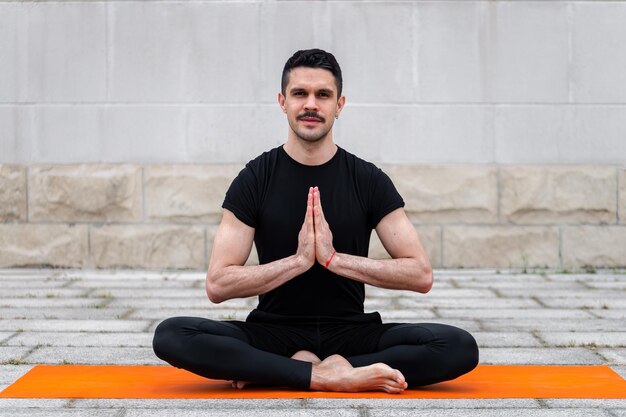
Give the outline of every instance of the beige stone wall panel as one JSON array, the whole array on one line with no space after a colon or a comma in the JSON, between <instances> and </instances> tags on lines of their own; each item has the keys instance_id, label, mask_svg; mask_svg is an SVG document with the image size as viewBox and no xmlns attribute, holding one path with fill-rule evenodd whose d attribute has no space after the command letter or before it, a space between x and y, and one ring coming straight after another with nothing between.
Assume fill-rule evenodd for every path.
<instances>
[{"instance_id":1,"label":"beige stone wall panel","mask_svg":"<svg viewBox=\"0 0 626 417\"><path fill-rule=\"evenodd\" d=\"M142 220L142 212L141 167L129 165L64 165L62 166L38 166L31 169L29 177L29 200L30 218L34 221L97 222L109 222L116 221L125 222Z\"/></svg>"},{"instance_id":2,"label":"beige stone wall panel","mask_svg":"<svg viewBox=\"0 0 626 417\"><path fill-rule=\"evenodd\" d=\"M26 221L26 181L25 170L22 166L6 165L0 165L0 222L13 221Z\"/></svg>"},{"instance_id":3,"label":"beige stone wall panel","mask_svg":"<svg viewBox=\"0 0 626 417\"><path fill-rule=\"evenodd\" d=\"M241 169L242 165L215 165L207 166L175 165L173 166L154 166L145 168L145 180L146 216L150 221L193 222L217 222L221 217L222 211L221 207L226 192L232 181Z\"/></svg>"},{"instance_id":4,"label":"beige stone wall panel","mask_svg":"<svg viewBox=\"0 0 626 417\"><path fill-rule=\"evenodd\" d=\"M497 221L497 171L495 167L483 166L436 166L396 165L383 168L393 181L406 203L405 209L410 219L418 223L448 223L452 222L475 223L488 223Z\"/></svg>"},{"instance_id":5,"label":"beige stone wall panel","mask_svg":"<svg viewBox=\"0 0 626 417\"><path fill-rule=\"evenodd\" d=\"M4 268L15 267L39 267L80 268L85 267L88 255L88 237L87 226L16 224L5 224L0 226L0 267Z\"/></svg>"},{"instance_id":6,"label":"beige stone wall panel","mask_svg":"<svg viewBox=\"0 0 626 417\"><path fill-rule=\"evenodd\" d=\"M203 227L197 226L157 226L135 225L110 225L112 226L94 227L90 231L91 249L94 267L99 268L193 269L202 270L206 269L205 250L205 232Z\"/></svg>"},{"instance_id":7,"label":"beige stone wall panel","mask_svg":"<svg viewBox=\"0 0 626 417\"><path fill-rule=\"evenodd\" d=\"M562 246L563 266L567 268L602 267L626 267L626 226L606 226L602 227L594 226L575 226L563 228L563 242Z\"/></svg>"},{"instance_id":8,"label":"beige stone wall panel","mask_svg":"<svg viewBox=\"0 0 626 417\"><path fill-rule=\"evenodd\" d=\"M417 227L420 240L425 251L433 268L441 267L441 228L438 226L426 226L422 225ZM389 259L390 257L377 235L375 231L373 231L371 236L369 250L369 257L375 259Z\"/></svg>"},{"instance_id":9,"label":"beige stone wall panel","mask_svg":"<svg viewBox=\"0 0 626 417\"><path fill-rule=\"evenodd\" d=\"M526 167L511 167L501 168L501 215L508 222L522 224L579 223L616 223L616 181L615 168L598 166L542 167Z\"/></svg>"},{"instance_id":10,"label":"beige stone wall panel","mask_svg":"<svg viewBox=\"0 0 626 417\"><path fill-rule=\"evenodd\" d=\"M550 267L554 268L560 266L559 253L559 233L557 228L551 227L522 227L496 226L490 227L453 226L444 228L443 237L443 268L509 268Z\"/></svg>"}]
</instances>

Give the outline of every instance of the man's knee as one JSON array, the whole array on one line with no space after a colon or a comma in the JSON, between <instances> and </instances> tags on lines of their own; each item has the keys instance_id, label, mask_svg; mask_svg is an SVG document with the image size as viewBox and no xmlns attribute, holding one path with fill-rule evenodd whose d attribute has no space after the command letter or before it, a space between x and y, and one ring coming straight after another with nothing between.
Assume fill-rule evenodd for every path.
<instances>
[{"instance_id":1,"label":"man's knee","mask_svg":"<svg viewBox=\"0 0 626 417\"><path fill-rule=\"evenodd\" d=\"M478 365L479 359L479 350L475 338L468 332L462 329L454 328L454 332L449 341L449 358L454 365L450 371L456 374L453 378L462 375L472 370Z\"/></svg>"},{"instance_id":2,"label":"man's knee","mask_svg":"<svg viewBox=\"0 0 626 417\"><path fill-rule=\"evenodd\" d=\"M153 336L153 348L155 355L161 359L169 362L171 353L177 350L176 346L180 334L181 322L181 317L173 317L165 320L158 325Z\"/></svg>"}]
</instances>

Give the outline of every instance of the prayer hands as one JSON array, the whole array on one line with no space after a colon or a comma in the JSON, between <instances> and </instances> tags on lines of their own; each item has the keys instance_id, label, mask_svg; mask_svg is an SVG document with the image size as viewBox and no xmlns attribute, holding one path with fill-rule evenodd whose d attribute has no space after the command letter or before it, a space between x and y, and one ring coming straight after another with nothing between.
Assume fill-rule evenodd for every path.
<instances>
[{"instance_id":1,"label":"prayer hands","mask_svg":"<svg viewBox=\"0 0 626 417\"><path fill-rule=\"evenodd\" d=\"M299 234L299 242L297 255L305 259L309 267L313 265L316 260L324 267L335 251L333 247L333 236L323 212L318 187L310 187L308 195L307 208L305 219Z\"/></svg>"}]
</instances>

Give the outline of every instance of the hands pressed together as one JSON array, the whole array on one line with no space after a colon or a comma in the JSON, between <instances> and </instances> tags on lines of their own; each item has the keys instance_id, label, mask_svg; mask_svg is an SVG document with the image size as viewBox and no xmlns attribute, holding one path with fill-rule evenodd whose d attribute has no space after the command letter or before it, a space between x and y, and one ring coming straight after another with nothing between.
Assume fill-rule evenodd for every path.
<instances>
[{"instance_id":1,"label":"hands pressed together","mask_svg":"<svg viewBox=\"0 0 626 417\"><path fill-rule=\"evenodd\" d=\"M333 245L333 236L323 212L320 199L320 195L318 187L310 187L309 189L305 219L298 237L298 245L297 256L301 257L306 263L307 269L314 265L316 261L326 267L328 262L335 252Z\"/></svg>"}]
</instances>

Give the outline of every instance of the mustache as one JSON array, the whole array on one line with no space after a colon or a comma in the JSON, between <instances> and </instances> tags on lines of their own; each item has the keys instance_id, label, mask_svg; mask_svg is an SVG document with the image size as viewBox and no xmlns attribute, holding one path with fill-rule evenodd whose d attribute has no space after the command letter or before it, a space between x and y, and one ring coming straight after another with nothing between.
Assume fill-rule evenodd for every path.
<instances>
[{"instance_id":1,"label":"mustache","mask_svg":"<svg viewBox=\"0 0 626 417\"><path fill-rule=\"evenodd\" d=\"M307 111L302 114L297 116L297 119L300 120L304 118L315 118L321 121L321 122L325 122L325 118L319 115L318 113L314 112Z\"/></svg>"}]
</instances>

